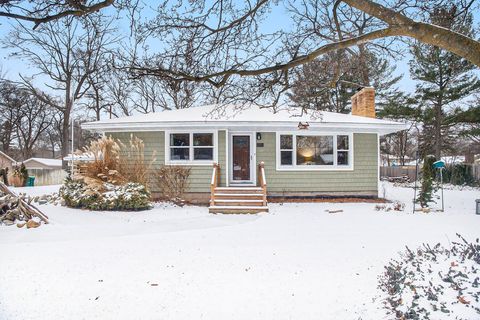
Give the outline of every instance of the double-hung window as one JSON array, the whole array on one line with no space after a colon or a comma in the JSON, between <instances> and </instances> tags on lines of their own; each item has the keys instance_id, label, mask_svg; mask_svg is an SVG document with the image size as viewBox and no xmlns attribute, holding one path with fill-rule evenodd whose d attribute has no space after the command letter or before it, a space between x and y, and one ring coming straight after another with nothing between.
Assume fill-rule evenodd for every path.
<instances>
[{"instance_id":1,"label":"double-hung window","mask_svg":"<svg viewBox=\"0 0 480 320\"><path fill-rule=\"evenodd\" d=\"M215 158L215 134L212 132L169 132L167 136L166 142L168 142L168 146L166 151L166 163L193 164L205 164L212 163Z\"/></svg>"},{"instance_id":2,"label":"double-hung window","mask_svg":"<svg viewBox=\"0 0 480 320\"><path fill-rule=\"evenodd\" d=\"M320 170L353 169L352 156L352 134L321 134L305 133L285 134L281 133L277 135L278 142L277 155L277 168L280 170L284 169L287 170Z\"/></svg>"}]
</instances>

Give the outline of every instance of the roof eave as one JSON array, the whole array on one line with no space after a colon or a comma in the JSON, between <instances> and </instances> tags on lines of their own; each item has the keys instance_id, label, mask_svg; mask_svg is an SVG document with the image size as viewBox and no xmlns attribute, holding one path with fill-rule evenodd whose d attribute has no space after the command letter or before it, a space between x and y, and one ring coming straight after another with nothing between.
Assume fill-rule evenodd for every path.
<instances>
[{"instance_id":1,"label":"roof eave","mask_svg":"<svg viewBox=\"0 0 480 320\"><path fill-rule=\"evenodd\" d=\"M169 122L150 122L110 123L105 123L91 122L82 124L83 129L102 132L114 131L114 132L137 131L158 131L175 128L186 128L207 127L217 129L243 128L247 127L265 130L273 130L277 131L297 129L298 121L281 122L269 121L256 122L252 121L214 121L216 122L199 121L183 122L171 121ZM401 131L407 129L406 123L370 123L348 122L322 122L320 123L310 123L309 128L315 130L336 128L358 130L372 130L382 134L386 134Z\"/></svg>"}]
</instances>

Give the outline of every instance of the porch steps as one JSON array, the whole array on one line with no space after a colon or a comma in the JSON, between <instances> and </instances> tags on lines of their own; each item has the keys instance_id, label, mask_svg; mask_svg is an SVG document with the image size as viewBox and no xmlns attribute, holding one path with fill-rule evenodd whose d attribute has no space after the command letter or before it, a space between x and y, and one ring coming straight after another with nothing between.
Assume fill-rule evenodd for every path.
<instances>
[{"instance_id":1,"label":"porch steps","mask_svg":"<svg viewBox=\"0 0 480 320\"><path fill-rule=\"evenodd\" d=\"M264 201L262 188L258 187L215 187L213 191L213 200L210 201L209 213L253 213L268 212L268 206Z\"/></svg>"},{"instance_id":2,"label":"porch steps","mask_svg":"<svg viewBox=\"0 0 480 320\"><path fill-rule=\"evenodd\" d=\"M260 187L216 187L215 190L218 191L234 192L237 191L253 191L262 192L262 188Z\"/></svg>"}]
</instances>

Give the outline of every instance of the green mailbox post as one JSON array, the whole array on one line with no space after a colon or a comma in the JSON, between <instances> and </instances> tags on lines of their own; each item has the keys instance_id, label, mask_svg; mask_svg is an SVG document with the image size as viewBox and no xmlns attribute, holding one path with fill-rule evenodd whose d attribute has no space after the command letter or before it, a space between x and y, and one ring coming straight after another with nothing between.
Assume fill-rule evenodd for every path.
<instances>
[{"instance_id":1,"label":"green mailbox post","mask_svg":"<svg viewBox=\"0 0 480 320\"><path fill-rule=\"evenodd\" d=\"M442 213L444 210L444 202L443 183L443 171L445 168L445 163L443 160L439 160L433 163L433 167L434 169L438 169L440 174L441 195L442 207Z\"/></svg>"}]
</instances>

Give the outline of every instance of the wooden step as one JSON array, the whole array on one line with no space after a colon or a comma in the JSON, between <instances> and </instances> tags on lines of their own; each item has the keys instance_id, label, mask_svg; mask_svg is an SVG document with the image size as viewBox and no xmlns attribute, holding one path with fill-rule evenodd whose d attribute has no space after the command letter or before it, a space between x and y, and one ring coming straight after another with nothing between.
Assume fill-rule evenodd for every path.
<instances>
[{"instance_id":1,"label":"wooden step","mask_svg":"<svg viewBox=\"0 0 480 320\"><path fill-rule=\"evenodd\" d=\"M223 193L214 193L214 196L217 197L254 197L261 197L264 195L261 193L225 193L221 192Z\"/></svg>"},{"instance_id":2,"label":"wooden step","mask_svg":"<svg viewBox=\"0 0 480 320\"><path fill-rule=\"evenodd\" d=\"M261 199L253 199L255 200L249 199L216 199L214 203L219 206L263 206L263 200Z\"/></svg>"},{"instance_id":3,"label":"wooden step","mask_svg":"<svg viewBox=\"0 0 480 320\"><path fill-rule=\"evenodd\" d=\"M242 214L253 213L268 212L268 206L210 206L209 208L209 212L212 213L220 213L229 214L227 213Z\"/></svg>"},{"instance_id":4,"label":"wooden step","mask_svg":"<svg viewBox=\"0 0 480 320\"><path fill-rule=\"evenodd\" d=\"M248 190L255 190L262 191L262 188L258 187L216 187L215 190Z\"/></svg>"},{"instance_id":5,"label":"wooden step","mask_svg":"<svg viewBox=\"0 0 480 320\"><path fill-rule=\"evenodd\" d=\"M238 189L240 190L233 189L221 189L215 188L214 192L216 193L235 194L246 194L244 193L253 194L262 194L263 192L263 190L253 189Z\"/></svg>"}]
</instances>

